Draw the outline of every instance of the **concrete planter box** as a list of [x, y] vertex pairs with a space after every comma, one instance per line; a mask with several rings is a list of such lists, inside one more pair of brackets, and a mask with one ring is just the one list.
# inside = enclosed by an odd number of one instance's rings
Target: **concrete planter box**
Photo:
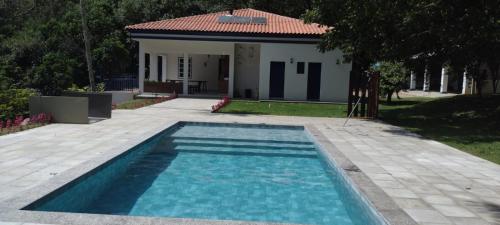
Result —
[[89, 116], [88, 110], [89, 100], [85, 97], [77, 97], [55, 96], [32, 96], [29, 100], [30, 115], [37, 115], [41, 113], [46, 113], [51, 115], [53, 122], [60, 123], [68, 123], [85, 124], [89, 123], [88, 114]]
[[112, 106], [112, 93], [102, 93], [80, 92], [64, 92], [62, 96], [79, 97], [83, 97], [88, 98], [88, 116], [90, 117], [107, 118], [111, 118]]
[[108, 93], [112, 94], [112, 104], [119, 104], [125, 102], [130, 101], [134, 99], [134, 92], [128, 91], [107, 91], [104, 93]]

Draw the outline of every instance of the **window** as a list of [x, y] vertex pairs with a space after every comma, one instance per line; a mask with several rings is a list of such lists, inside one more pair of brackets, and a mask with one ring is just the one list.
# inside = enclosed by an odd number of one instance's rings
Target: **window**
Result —
[[[178, 76], [179, 78], [183, 78], [184, 76], [184, 57], [178, 57]], [[192, 78], [192, 57], [189, 57], [188, 62], [188, 78]]]
[[297, 74], [304, 74], [305, 68], [305, 63], [303, 62], [297, 62]]

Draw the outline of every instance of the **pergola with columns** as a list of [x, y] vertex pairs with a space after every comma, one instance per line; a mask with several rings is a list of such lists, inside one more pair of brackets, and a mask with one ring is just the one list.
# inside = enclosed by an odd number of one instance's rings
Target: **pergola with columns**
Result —
[[[441, 69], [441, 73], [440, 86], [439, 91], [442, 93], [446, 93], [448, 92], [449, 76], [449, 72], [447, 68], [443, 67]], [[426, 66], [423, 75], [423, 82], [422, 91], [423, 91], [427, 92], [431, 90], [431, 73], [429, 70], [428, 66]], [[410, 90], [416, 90], [417, 88], [417, 72], [413, 70], [411, 71], [410, 80]], [[461, 93], [464, 94], [466, 93], [468, 88], [469, 82], [468, 80], [466, 71], [464, 71], [463, 74], [463, 79], [461, 87]]]

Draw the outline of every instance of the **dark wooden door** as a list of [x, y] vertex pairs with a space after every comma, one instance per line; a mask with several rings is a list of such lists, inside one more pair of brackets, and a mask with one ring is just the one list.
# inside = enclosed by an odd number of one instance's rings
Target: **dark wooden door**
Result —
[[229, 56], [227, 55], [223, 55], [219, 60], [219, 65], [218, 84], [218, 89], [219, 93], [228, 93], [228, 88], [229, 68]]
[[163, 69], [162, 67], [163, 65], [162, 56], [158, 56], [157, 61], [157, 71], [158, 75], [157, 73], [158, 81], [162, 82], [160, 81], [162, 81], [162, 76], [164, 67]]
[[285, 62], [276, 62], [272, 61], [270, 64], [270, 79], [269, 94], [269, 98], [283, 98], [284, 96], [284, 89], [285, 67]]
[[308, 66], [308, 72], [307, 93], [307, 99], [310, 100], [319, 100], [320, 98], [321, 78], [321, 63], [309, 63]]

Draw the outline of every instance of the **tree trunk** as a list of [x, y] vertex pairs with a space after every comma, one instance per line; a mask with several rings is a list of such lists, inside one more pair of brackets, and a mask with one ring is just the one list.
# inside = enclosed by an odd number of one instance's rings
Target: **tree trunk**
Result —
[[87, 64], [89, 83], [89, 90], [92, 92], [96, 91], [96, 87], [94, 77], [93, 63], [92, 58], [91, 51], [90, 34], [87, 22], [87, 14], [84, 0], [80, 0], [80, 9], [82, 25], [82, 30], [85, 48], [85, 55]]
[[491, 80], [492, 82], [493, 94], [496, 94], [497, 92], [497, 87], [499, 79], [499, 74], [500, 64], [499, 62], [494, 60], [491, 60], [488, 62], [487, 63], [489, 67]]
[[498, 81], [499, 80], [492, 80], [493, 90], [493, 94], [496, 94], [497, 93]]
[[388, 92], [387, 95], [387, 100], [386, 98], [387, 102], [387, 103], [391, 103], [392, 102], [392, 98], [394, 91], [395, 90], [392, 90]]
[[492, 84], [493, 94], [496, 94], [497, 92], [498, 80], [499, 82], [498, 77], [498, 71], [494, 72], [495, 71], [491, 71], [491, 78]]

